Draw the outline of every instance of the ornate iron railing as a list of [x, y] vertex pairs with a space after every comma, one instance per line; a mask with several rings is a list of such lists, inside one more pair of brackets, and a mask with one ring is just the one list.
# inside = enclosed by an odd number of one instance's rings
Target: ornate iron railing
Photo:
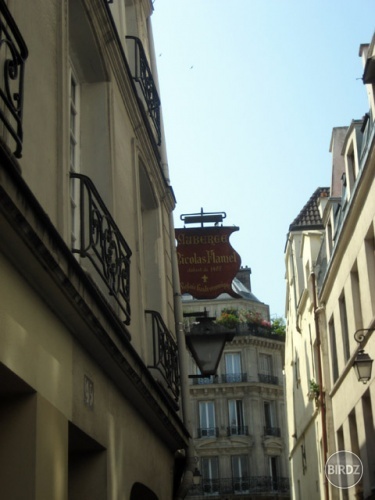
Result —
[[226, 373], [221, 376], [221, 382], [224, 383], [236, 383], [247, 382], [247, 373]]
[[180, 386], [180, 380], [178, 358], [178, 349], [175, 341], [159, 313], [151, 310], [144, 311], [152, 317], [152, 329], [153, 343], [154, 365], [151, 367], [156, 369], [161, 373], [173, 395], [174, 395], [176, 402], [179, 398]]
[[71, 250], [84, 258], [88, 258], [108, 288], [110, 294], [115, 299], [125, 315], [125, 324], [130, 324], [131, 311], [130, 304], [130, 258], [132, 253], [111, 215], [90, 178], [82, 174], [72, 173], [70, 175], [74, 182], [79, 182], [79, 218], [80, 222], [79, 233], [79, 247]]
[[14, 155], [19, 159], [22, 155], [23, 128], [22, 126], [23, 104], [23, 93], [25, 62], [28, 56], [28, 50], [21, 34], [4, 1], [0, 0], [0, 63], [3, 67], [2, 75], [3, 75], [0, 86], [0, 119], [12, 137], [16, 144]]
[[258, 374], [259, 382], [264, 383], [278, 385], [278, 378], [279, 377], [268, 374]]
[[132, 36], [126, 36], [126, 39], [134, 42], [134, 64], [132, 77], [139, 86], [146, 103], [148, 112], [156, 132], [157, 144], [161, 144], [160, 106], [161, 104], [153, 76], [142, 44], [139, 38]]
[[233, 426], [233, 425], [227, 427], [227, 436], [236, 435], [248, 435], [248, 426]]
[[241, 477], [209, 479], [204, 477], [199, 485], [192, 485], [192, 486], [188, 493], [189, 497], [208, 495], [213, 497], [221, 495], [229, 495], [234, 494], [238, 495], [261, 494], [281, 494], [286, 495], [290, 492], [289, 479], [285, 477], [255, 476], [245, 476]]
[[218, 437], [219, 435], [219, 429], [216, 427], [209, 427], [207, 428], [198, 428], [197, 431], [198, 438], [211, 437]]
[[266, 426], [265, 428], [264, 426], [264, 436], [270, 436], [277, 437], [281, 437], [281, 432], [279, 427], [270, 427]]

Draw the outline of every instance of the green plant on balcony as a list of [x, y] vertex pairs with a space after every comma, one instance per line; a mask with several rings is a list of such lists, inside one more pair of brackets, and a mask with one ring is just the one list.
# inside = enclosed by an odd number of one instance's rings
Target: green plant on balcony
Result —
[[271, 332], [276, 335], [282, 338], [285, 338], [286, 327], [284, 319], [281, 317], [277, 317], [273, 319], [272, 318], [271, 327]]
[[239, 326], [240, 321], [238, 309], [232, 308], [224, 308], [221, 313], [220, 317], [217, 319], [216, 323], [225, 327], [229, 329], [234, 329], [238, 324]]
[[271, 323], [262, 317], [261, 313], [251, 310], [241, 310], [240, 315], [240, 321], [243, 323], [247, 323], [248, 327], [250, 331], [258, 332], [271, 333]]
[[320, 388], [319, 386], [314, 379], [311, 379], [309, 382], [309, 399], [315, 399], [315, 401], [317, 401], [319, 397], [320, 393]]

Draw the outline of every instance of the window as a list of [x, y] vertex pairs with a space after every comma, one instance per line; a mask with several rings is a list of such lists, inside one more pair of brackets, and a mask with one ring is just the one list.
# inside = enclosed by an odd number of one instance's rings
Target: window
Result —
[[264, 401], [264, 421], [265, 425], [264, 434], [270, 436], [275, 436], [280, 437], [280, 429], [276, 425], [276, 420], [274, 402], [272, 401]]
[[246, 429], [244, 423], [243, 400], [229, 400], [228, 403], [229, 418], [229, 422], [228, 435], [242, 435], [247, 434], [247, 427]]
[[[70, 85], [69, 99], [70, 105], [70, 164], [69, 168], [71, 173], [80, 173], [80, 88], [76, 77], [72, 68], [69, 73]], [[74, 182], [74, 179], [71, 179], [70, 192], [71, 216], [71, 224], [70, 228], [71, 232], [71, 244], [72, 248], [75, 248], [75, 243], [78, 237], [79, 225], [78, 203], [79, 197], [79, 184]]]
[[241, 360], [240, 353], [225, 353], [226, 382], [242, 382], [241, 364]]
[[366, 264], [367, 270], [366, 275], [363, 280], [368, 279], [364, 292], [364, 296], [369, 295], [371, 302], [367, 301], [368, 305], [372, 304], [371, 305], [371, 310], [367, 311], [363, 310], [364, 316], [373, 316], [375, 311], [375, 280], [370, 278], [375, 275], [375, 240], [373, 227], [372, 224], [366, 236], [365, 243], [365, 248]]
[[260, 373], [267, 375], [272, 375], [272, 355], [266, 354], [262, 354], [262, 352], [259, 356], [259, 365]]
[[277, 384], [279, 379], [275, 376], [273, 376], [273, 368], [272, 355], [260, 353], [259, 356], [259, 381], [263, 383], [268, 383]]
[[199, 437], [212, 437], [216, 436], [215, 417], [215, 407], [213, 401], [205, 401], [203, 402], [199, 402], [199, 417], [200, 427], [198, 433]]
[[351, 292], [353, 303], [353, 310], [355, 322], [355, 330], [363, 328], [362, 312], [361, 297], [359, 275], [357, 266], [357, 262], [356, 262], [350, 274], [351, 286], [352, 290]]
[[233, 485], [235, 493], [243, 493], [249, 491], [249, 474], [248, 457], [245, 455], [239, 455], [235, 456], [232, 456], [232, 473]]
[[269, 457], [269, 468], [271, 480], [271, 486], [272, 490], [277, 491], [278, 489], [278, 457]]
[[347, 155], [346, 160], [347, 158], [348, 185], [349, 184], [350, 195], [352, 194], [354, 189], [354, 185], [357, 175], [355, 161], [353, 143], [351, 146], [351, 150]]
[[329, 335], [331, 360], [332, 376], [333, 382], [337, 381], [338, 375], [338, 366], [337, 355], [336, 338], [335, 327], [333, 318], [332, 318], [329, 323]]
[[343, 346], [344, 358], [345, 362], [347, 362], [349, 358], [350, 354], [349, 335], [348, 330], [347, 311], [346, 307], [345, 294], [342, 294], [339, 300], [340, 319], [341, 325], [341, 329]]
[[205, 457], [201, 459], [202, 485], [203, 492], [206, 494], [217, 494], [219, 490], [219, 464], [218, 457]]

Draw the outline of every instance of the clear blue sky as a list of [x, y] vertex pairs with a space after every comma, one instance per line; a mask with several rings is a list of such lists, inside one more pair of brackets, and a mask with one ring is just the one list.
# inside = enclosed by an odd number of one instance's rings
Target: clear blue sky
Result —
[[188, 213], [225, 211], [227, 215], [225, 225], [237, 225], [241, 229], [231, 237], [231, 244], [241, 256], [242, 264], [252, 268], [252, 290], [259, 300], [269, 304], [271, 315], [284, 315], [285, 301], [285, 281], [284, 248], [289, 225], [298, 214], [317, 187], [330, 186], [331, 172], [330, 140], [333, 127], [349, 125], [352, 120], [361, 118], [369, 108], [362, 79], [362, 62], [358, 54], [360, 43], [370, 43], [375, 27], [375, 10], [373, 0], [155, 0], [152, 20], [171, 182], [177, 199], [177, 207], [174, 214], [176, 228], [184, 226], [179, 215]]

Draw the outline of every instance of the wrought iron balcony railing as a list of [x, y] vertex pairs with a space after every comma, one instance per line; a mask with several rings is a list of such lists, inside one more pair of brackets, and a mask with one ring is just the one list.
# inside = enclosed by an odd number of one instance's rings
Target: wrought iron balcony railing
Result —
[[23, 94], [25, 63], [28, 56], [28, 52], [27, 47], [17, 26], [4, 1], [0, 0], [0, 63], [2, 67], [2, 77], [0, 85], [0, 119], [17, 145], [14, 154], [19, 159], [22, 155], [23, 127], [22, 128], [23, 105]]
[[174, 396], [176, 401], [178, 400], [180, 388], [180, 382], [177, 345], [175, 341], [164, 322], [160, 314], [156, 311], [146, 310], [145, 312], [151, 316], [152, 320], [152, 327], [154, 362], [153, 368], [157, 369], [161, 373], [169, 388]]
[[271, 427], [265, 426], [264, 429], [264, 436], [270, 436], [277, 437], [281, 437], [281, 432], [279, 427]]
[[188, 493], [189, 497], [208, 495], [213, 496], [237, 494], [235, 495], [262, 494], [272, 494], [272, 498], [275, 493], [288, 495], [290, 490], [289, 479], [285, 477], [255, 476], [244, 476], [242, 477], [209, 479], [207, 478], [202, 478], [201, 484], [192, 486]]
[[120, 231], [90, 178], [82, 174], [70, 173], [73, 182], [79, 182], [79, 236], [78, 240], [79, 248], [72, 248], [73, 253], [77, 253], [83, 258], [88, 258], [108, 288], [110, 294], [116, 301], [125, 315], [125, 324], [130, 324], [131, 311], [130, 304], [130, 258], [132, 253]]
[[208, 428], [198, 428], [197, 432], [198, 438], [211, 437], [218, 437], [219, 435], [219, 431], [217, 427], [210, 427]]
[[161, 144], [160, 106], [161, 104], [153, 76], [142, 44], [139, 38], [132, 36], [126, 36], [126, 39], [133, 42], [134, 51], [133, 53], [134, 61], [130, 64], [133, 78], [136, 83], [138, 84], [144, 98], [151, 121], [155, 129], [157, 144]]
[[276, 376], [271, 375], [267, 374], [258, 374], [259, 382], [264, 383], [278, 385], [278, 377]]
[[192, 380], [193, 385], [197, 385], [218, 384], [239, 383], [248, 381], [248, 377], [247, 373], [237, 373], [233, 374], [216, 375], [208, 377], [200, 377], [195, 376]]
[[221, 382], [224, 383], [236, 383], [247, 382], [247, 373], [226, 373], [228, 374], [223, 374], [221, 377]]
[[200, 385], [215, 384], [219, 383], [219, 376], [215, 375], [211, 376], [205, 377], [194, 376], [194, 378], [192, 378], [192, 381], [193, 385]]
[[248, 426], [233, 426], [233, 425], [227, 427], [227, 434], [228, 436], [237, 435], [248, 435]]

